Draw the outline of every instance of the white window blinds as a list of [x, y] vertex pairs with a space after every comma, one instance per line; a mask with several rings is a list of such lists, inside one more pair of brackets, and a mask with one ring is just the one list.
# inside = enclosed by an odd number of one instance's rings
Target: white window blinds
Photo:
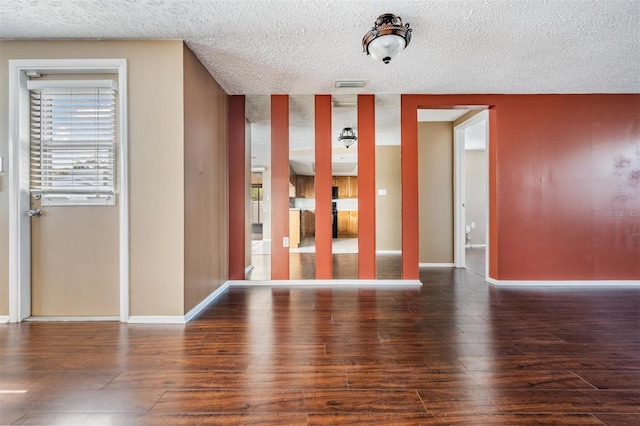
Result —
[[[116, 119], [115, 103], [116, 92], [113, 88], [61, 87], [31, 89], [31, 140], [30, 149], [31, 191], [47, 197], [62, 197], [79, 199], [114, 200], [116, 189]], [[39, 81], [40, 85], [47, 84], [47, 81]]]

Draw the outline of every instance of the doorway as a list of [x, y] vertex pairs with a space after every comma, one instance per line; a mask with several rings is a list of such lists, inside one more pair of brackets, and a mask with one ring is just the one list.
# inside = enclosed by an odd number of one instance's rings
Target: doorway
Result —
[[455, 266], [459, 268], [466, 268], [475, 273], [482, 276], [487, 277], [488, 207], [488, 142], [489, 138], [488, 111], [483, 110], [456, 125], [454, 129], [454, 210], [455, 220], [454, 224], [455, 230], [454, 234]]
[[[37, 198], [30, 192], [30, 137], [29, 120], [19, 113], [10, 115], [9, 126], [10, 205], [9, 250], [9, 322], [19, 322], [35, 314], [53, 315], [59, 319], [85, 318], [100, 315], [101, 319], [119, 319], [125, 323], [129, 317], [129, 258], [128, 237], [129, 233], [128, 208], [128, 183], [127, 98], [126, 94], [127, 82], [126, 59], [104, 60], [9, 60], [9, 110], [19, 112], [28, 111], [30, 102], [29, 78], [46, 75], [99, 73], [117, 76], [117, 97], [116, 106], [118, 143], [115, 154], [117, 164], [115, 173], [120, 189], [117, 203], [114, 207], [117, 226], [114, 230], [115, 253], [109, 253], [114, 257], [115, 268], [113, 292], [111, 304], [104, 314], [86, 310], [91, 303], [84, 303], [81, 294], [74, 304], [86, 309], [76, 310], [76, 306], [66, 306], [59, 303], [54, 312], [47, 307], [43, 310], [32, 309], [33, 300], [32, 285], [32, 267], [42, 267], [43, 263], [31, 262], [45, 246], [35, 246], [43, 235], [37, 227], [47, 224], [39, 223], [32, 227], [32, 222], [39, 219], [39, 209], [46, 200], [50, 207], [51, 200]], [[75, 276], [67, 270], [58, 268], [58, 272], [67, 273], [60, 281], [82, 281], [82, 277]], [[84, 165], [82, 175], [94, 167]], [[65, 251], [65, 259], [75, 261]], [[48, 219], [54, 219], [53, 209], [45, 208], [52, 211]], [[48, 235], [49, 241], [56, 239], [56, 235]], [[80, 259], [75, 259], [78, 266], [84, 262]], [[62, 288], [63, 293], [69, 293], [68, 289]], [[84, 206], [76, 209], [93, 208]], [[61, 235], [67, 240], [69, 235]], [[75, 200], [68, 205], [77, 204]], [[67, 223], [75, 221], [68, 218]], [[74, 227], [75, 235], [79, 230]], [[45, 210], [43, 218], [48, 214]], [[58, 301], [66, 299], [58, 297]]]
[[420, 267], [447, 267], [470, 268], [479, 275], [486, 276], [488, 221], [488, 110], [484, 107], [453, 107], [446, 109], [418, 109], [419, 203]]

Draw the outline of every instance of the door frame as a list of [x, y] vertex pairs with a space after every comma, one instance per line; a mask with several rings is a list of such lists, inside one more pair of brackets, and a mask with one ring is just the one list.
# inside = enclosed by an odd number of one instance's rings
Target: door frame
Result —
[[486, 173], [484, 177], [487, 198], [486, 203], [487, 208], [486, 215], [486, 240], [485, 265], [485, 276], [488, 276], [489, 265], [488, 261], [489, 247], [489, 186], [488, 182], [489, 160], [489, 109], [484, 109], [477, 114], [454, 127], [454, 264], [456, 268], [466, 268], [466, 255], [465, 248], [466, 244], [465, 233], [465, 197], [466, 193], [465, 176], [465, 167], [464, 130], [468, 127], [482, 121], [486, 121], [486, 148], [487, 156]]
[[127, 59], [31, 59], [29, 60], [9, 60], [9, 101], [8, 105], [9, 133], [9, 322], [20, 322], [31, 315], [31, 219], [24, 213], [30, 208], [29, 177], [29, 124], [27, 119], [29, 108], [29, 92], [27, 88], [27, 72], [64, 74], [101, 73], [118, 75], [118, 172], [119, 192], [118, 196], [119, 234], [119, 318], [121, 322], [127, 322], [129, 317], [129, 225], [128, 162]]

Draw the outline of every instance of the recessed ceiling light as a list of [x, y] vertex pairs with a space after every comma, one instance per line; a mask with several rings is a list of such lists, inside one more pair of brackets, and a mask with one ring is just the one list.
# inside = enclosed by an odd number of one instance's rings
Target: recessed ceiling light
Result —
[[336, 80], [335, 83], [335, 87], [338, 88], [361, 88], [365, 86], [366, 82], [363, 80]]

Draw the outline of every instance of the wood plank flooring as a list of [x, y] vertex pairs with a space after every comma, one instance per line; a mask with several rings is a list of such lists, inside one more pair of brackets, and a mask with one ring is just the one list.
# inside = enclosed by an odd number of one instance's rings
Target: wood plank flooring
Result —
[[[498, 288], [487, 285], [480, 272], [450, 269], [421, 270], [422, 289], [287, 288], [232, 288], [189, 325], [132, 325], [116, 323], [52, 323], [30, 322], [0, 325], [0, 424], [32, 425], [588, 425], [640, 425], [640, 289], [550, 289]], [[395, 274], [400, 263], [386, 258], [385, 274]]]

